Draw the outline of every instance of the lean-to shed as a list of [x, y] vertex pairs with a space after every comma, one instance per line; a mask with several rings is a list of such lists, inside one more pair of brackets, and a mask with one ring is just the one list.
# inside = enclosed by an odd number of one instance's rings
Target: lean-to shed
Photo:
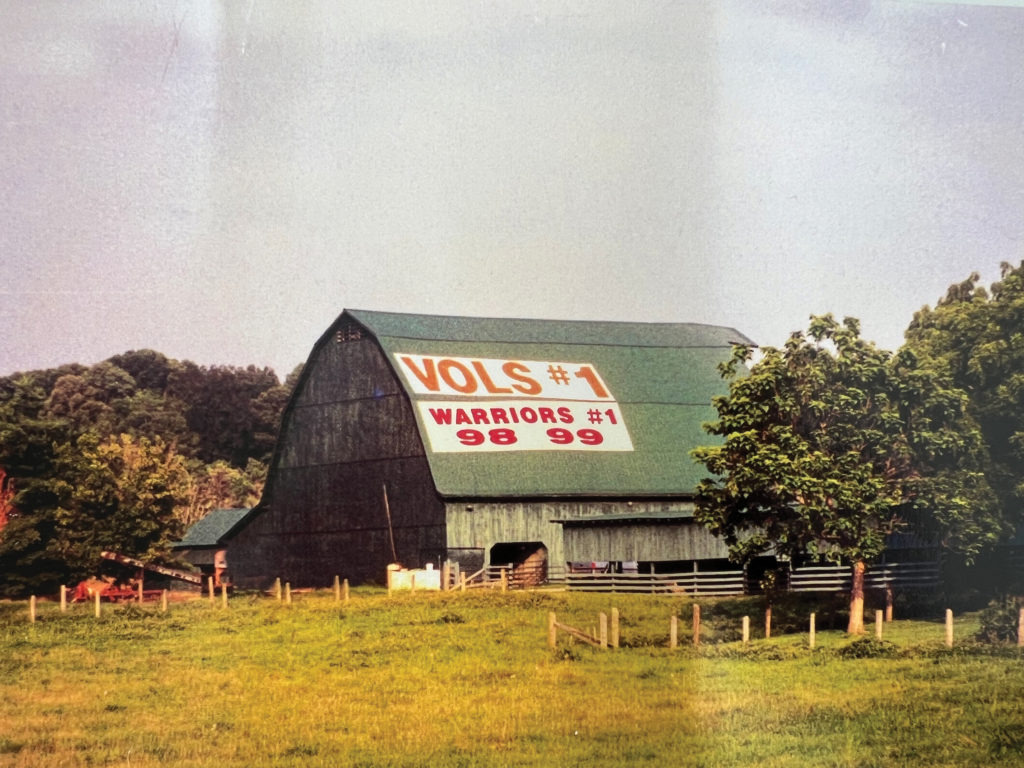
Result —
[[613, 515], [620, 535], [630, 515], [642, 520], [631, 550], [636, 561], [701, 559], [721, 551], [687, 550], [683, 542], [706, 539], [675, 532], [676, 550], [665, 549], [664, 523], [690, 527], [691, 496], [702, 472], [688, 452], [708, 440], [701, 424], [716, 417], [711, 398], [727, 390], [716, 369], [735, 343], [753, 343], [734, 329], [700, 324], [663, 324], [448, 317], [345, 310], [315, 345], [285, 411], [263, 498], [230, 541], [231, 569], [237, 585], [258, 587], [281, 577], [296, 585], [327, 585], [336, 574], [354, 581], [384, 581], [387, 563], [396, 561], [411, 567], [452, 558], [468, 569], [494, 563], [566, 564], [564, 524]]

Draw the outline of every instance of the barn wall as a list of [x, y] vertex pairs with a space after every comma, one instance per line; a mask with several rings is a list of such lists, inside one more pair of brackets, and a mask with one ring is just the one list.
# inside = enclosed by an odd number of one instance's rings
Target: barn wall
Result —
[[[482, 549], [487, 559], [494, 544], [522, 542], [542, 542], [548, 549], [550, 564], [561, 567], [570, 558], [563, 537], [563, 526], [551, 520], [590, 517], [603, 515], [692, 509], [692, 504], [678, 500], [634, 501], [600, 501], [566, 499], [516, 502], [452, 503], [447, 504], [447, 544], [451, 550]], [[658, 538], [665, 534], [660, 526], [657, 530], [643, 531], [643, 549], [658, 547]], [[692, 542], [700, 552], [713, 551], [694, 536]], [[690, 559], [691, 555], [676, 555], [673, 549], [673, 556], [658, 559]], [[687, 547], [687, 540], [681, 539], [675, 543], [680, 547]], [[715, 553], [709, 557], [720, 557]]]
[[264, 496], [251, 522], [231, 540], [231, 568], [236, 585], [264, 589], [278, 576], [296, 586], [326, 586], [338, 575], [354, 582], [385, 581], [386, 565], [394, 560], [384, 496], [386, 486], [398, 562], [411, 566], [443, 557], [445, 544], [443, 507], [436, 493], [410, 405], [377, 343], [369, 338], [341, 342], [327, 336], [310, 357], [295, 396], [287, 409]]
[[682, 520], [675, 523], [646, 524], [641, 522], [619, 525], [571, 526], [565, 529], [565, 545], [566, 559], [570, 561], [667, 561], [725, 559], [729, 554], [728, 548], [722, 540], [714, 536], [694, 520]]

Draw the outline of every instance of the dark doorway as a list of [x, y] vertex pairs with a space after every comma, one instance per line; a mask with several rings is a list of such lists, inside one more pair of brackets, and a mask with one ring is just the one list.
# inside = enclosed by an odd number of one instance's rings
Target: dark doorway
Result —
[[511, 566], [510, 580], [515, 586], [524, 587], [543, 584], [547, 579], [548, 550], [542, 542], [518, 542], [514, 543], [500, 543], [493, 546], [490, 553], [490, 563], [492, 567]]

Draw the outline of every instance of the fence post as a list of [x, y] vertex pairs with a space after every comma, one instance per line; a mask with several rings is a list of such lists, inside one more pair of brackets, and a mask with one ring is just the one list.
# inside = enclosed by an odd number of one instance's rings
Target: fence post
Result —
[[30, 623], [36, 623], [37, 605], [37, 599], [35, 595], [31, 595], [29, 601], [29, 619]]
[[100, 618], [101, 614], [101, 598], [99, 589], [97, 588], [94, 595], [95, 608], [94, 610], [96, 619]]
[[213, 577], [208, 577], [207, 582], [209, 597], [210, 604], [213, 605], [215, 601], [215, 595], [214, 582]]
[[341, 594], [340, 577], [337, 575], [334, 576], [333, 589], [336, 603], [341, 603]]
[[282, 601], [282, 583], [280, 577], [276, 577], [274, 585], [275, 596], [278, 601]]
[[347, 578], [342, 581], [342, 598], [343, 604], [348, 605], [350, 600], [349, 586], [349, 582]]
[[450, 567], [450, 563], [446, 560], [443, 564], [441, 570], [441, 591], [449, 591]]
[[1018, 619], [1017, 642], [1018, 647], [1024, 647], [1024, 608], [1020, 608]]
[[882, 610], [876, 610], [875, 615], [875, 635], [877, 640], [882, 640], [883, 634], [883, 617], [884, 615]]
[[611, 610], [611, 646], [616, 649], [619, 648], [620, 633], [619, 628], [619, 610], [614, 607]]
[[813, 650], [815, 648], [816, 640], [816, 615], [813, 611], [810, 615], [809, 628], [809, 648]]
[[228, 596], [227, 585], [222, 583], [221, 586], [222, 608], [226, 608], [228, 604]]
[[768, 639], [771, 637], [771, 628], [772, 612], [772, 608], [770, 605], [766, 608], [765, 617], [765, 638]]
[[549, 612], [548, 617], [548, 645], [551, 650], [555, 649], [557, 644], [557, 632], [556, 613], [552, 612]]
[[607, 649], [608, 645], [608, 616], [603, 612], [599, 612], [599, 633], [600, 647], [603, 649]]
[[893, 620], [893, 614], [894, 594], [893, 589], [891, 584], [887, 584], [885, 592], [886, 598], [885, 619], [886, 623], [891, 623]]
[[140, 577], [137, 588], [138, 602], [141, 606], [144, 601], [144, 583], [143, 578]]
[[700, 605], [695, 603], [693, 606], [693, 646], [700, 646], [701, 615], [700, 610]]
[[750, 620], [749, 616], [744, 615], [742, 621], [742, 642], [745, 644], [749, 643], [750, 635]]
[[67, 612], [68, 605], [67, 600], [67, 589], [66, 585], [61, 585], [60, 592], [60, 609], [62, 613]]
[[506, 568], [502, 568], [500, 572], [501, 584], [501, 592], [507, 592], [508, 588], [508, 573]]
[[672, 614], [670, 621], [670, 636], [669, 645], [670, 649], [675, 650], [678, 644], [678, 615]]
[[945, 615], [945, 643], [947, 648], [953, 648], [953, 613], [951, 609], [947, 609]]
[[292, 597], [291, 593], [290, 582], [285, 582], [284, 589], [284, 598], [286, 604], [291, 605], [292, 601]]
[[168, 589], [163, 589], [161, 596], [161, 612], [166, 613], [168, 609]]
[[465, 572], [460, 572], [460, 591], [465, 593], [467, 585], [466, 579], [467, 579]]

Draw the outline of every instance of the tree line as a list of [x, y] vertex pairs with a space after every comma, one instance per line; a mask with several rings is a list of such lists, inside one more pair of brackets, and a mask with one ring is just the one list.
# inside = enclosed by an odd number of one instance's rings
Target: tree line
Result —
[[192, 361], [175, 361], [154, 350], [129, 351], [91, 366], [76, 364], [0, 377], [0, 597], [50, 591], [99, 573], [103, 565], [98, 554], [105, 548], [148, 559], [166, 558], [171, 543], [181, 538], [187, 527], [215, 508], [252, 506], [259, 500], [283, 411], [301, 369], [294, 370], [283, 383], [270, 368], [195, 365]]
[[853, 566], [849, 632], [863, 632], [863, 577], [866, 568], [880, 557], [894, 534], [912, 535], [921, 544], [962, 554], [968, 561], [981, 557], [1012, 535], [1021, 522], [1024, 493], [1024, 265], [1002, 264], [1001, 279], [986, 290], [976, 274], [950, 288], [934, 308], [926, 306], [914, 314], [901, 349], [890, 353], [861, 338], [857, 319], [812, 316], [807, 332], [794, 332], [782, 348], [736, 347], [732, 359], [720, 367], [730, 393], [714, 400], [719, 419], [704, 428], [722, 443], [693, 451], [693, 457], [710, 471], [697, 490], [697, 519], [726, 540], [735, 559], [742, 562], [762, 554], [782, 555], [797, 563], [818, 558]]

